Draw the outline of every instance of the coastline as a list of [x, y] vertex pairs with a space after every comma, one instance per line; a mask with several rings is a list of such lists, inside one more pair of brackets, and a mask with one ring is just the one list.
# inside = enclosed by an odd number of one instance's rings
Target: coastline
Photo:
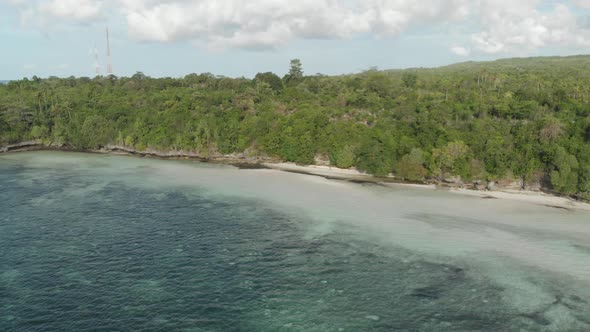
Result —
[[380, 185], [395, 188], [413, 188], [429, 190], [442, 190], [461, 195], [477, 197], [484, 199], [502, 199], [522, 202], [566, 210], [590, 211], [590, 203], [585, 202], [540, 191], [502, 189], [502, 188], [491, 190], [469, 189], [450, 185], [442, 182], [430, 183], [408, 183], [391, 176], [387, 177], [378, 177], [352, 169], [343, 169], [331, 166], [313, 165], [304, 166], [264, 157], [248, 157], [243, 154], [224, 155], [218, 154], [213, 156], [205, 157], [192, 152], [176, 151], [165, 152], [153, 150], [138, 151], [132, 148], [112, 145], [98, 150], [84, 150], [76, 149], [63, 145], [48, 145], [35, 141], [29, 141], [0, 147], [0, 154], [13, 152], [36, 151], [57, 151], [94, 153], [114, 155], [125, 155], [141, 157], [148, 157], [161, 159], [184, 160], [189, 159], [198, 161], [231, 165], [243, 169], [270, 169], [284, 172], [288, 172], [321, 177], [332, 180], [341, 180], [350, 182]]
[[507, 189], [489, 190], [481, 190], [461, 188], [446, 186], [443, 184], [421, 184], [407, 183], [396, 181], [394, 177], [382, 178], [378, 178], [371, 175], [354, 170], [334, 168], [334, 167], [313, 165], [307, 166], [302, 166], [291, 163], [286, 163], [263, 163], [262, 165], [268, 168], [283, 171], [318, 176], [330, 179], [346, 180], [351, 182], [372, 183], [395, 188], [415, 188], [429, 190], [444, 190], [456, 194], [468, 196], [479, 197], [483, 199], [501, 199], [519, 201], [549, 207], [568, 210], [573, 210], [590, 211], [590, 203], [575, 200], [570, 198], [557, 196], [540, 191], [514, 190]]

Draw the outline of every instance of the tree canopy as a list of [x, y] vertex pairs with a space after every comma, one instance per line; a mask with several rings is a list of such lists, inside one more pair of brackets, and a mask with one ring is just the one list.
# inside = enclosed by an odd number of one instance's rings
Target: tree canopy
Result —
[[274, 73], [260, 73], [253, 79], [217, 76], [208, 73], [187, 75], [183, 78], [152, 78], [140, 72], [130, 77], [31, 78], [0, 85], [0, 145], [39, 138], [47, 143], [67, 144], [82, 149], [94, 148], [110, 144], [124, 145], [138, 149], [180, 150], [196, 152], [203, 156], [244, 152], [253, 155], [263, 155], [308, 165], [321, 155], [337, 167], [354, 167], [378, 175], [395, 174], [412, 182], [429, 178], [459, 178], [465, 181], [519, 181], [525, 186], [543, 186], [555, 192], [590, 199], [590, 56], [569, 57], [511, 59], [480, 63], [469, 62], [440, 68], [384, 71], [372, 70], [353, 75], [333, 76], [316, 75], [304, 76], [301, 60], [293, 60], [287, 74], [282, 79]]

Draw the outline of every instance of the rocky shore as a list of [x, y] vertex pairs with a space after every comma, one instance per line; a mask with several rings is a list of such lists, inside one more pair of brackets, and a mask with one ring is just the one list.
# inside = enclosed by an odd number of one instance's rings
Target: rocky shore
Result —
[[8, 145], [0, 146], [0, 153], [2, 153], [14, 151], [26, 151], [42, 149], [46, 148], [47, 147], [40, 142], [38, 141], [25, 141], [27, 142], [22, 142]]
[[161, 159], [193, 159], [205, 162], [214, 162], [230, 164], [238, 166], [242, 165], [245, 167], [258, 165], [260, 168], [264, 168], [261, 163], [277, 161], [276, 159], [264, 157], [257, 157], [247, 156], [243, 153], [227, 155], [223, 155], [219, 153], [213, 153], [207, 156], [189, 151], [177, 150], [163, 151], [152, 149], [138, 150], [132, 147], [117, 145], [108, 145], [99, 149], [84, 150], [75, 148], [68, 145], [60, 144], [46, 144], [39, 141], [28, 141], [9, 145], [0, 146], [0, 153], [11, 152], [36, 151], [40, 150], [95, 153], [122, 155], [133, 155], [141, 157], [151, 157]]

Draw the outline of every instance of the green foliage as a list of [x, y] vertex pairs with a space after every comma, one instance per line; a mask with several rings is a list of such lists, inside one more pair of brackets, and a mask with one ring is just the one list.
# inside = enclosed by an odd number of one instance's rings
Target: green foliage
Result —
[[294, 59], [290, 61], [290, 66], [289, 71], [287, 75], [287, 81], [291, 82], [295, 82], [299, 81], [303, 79], [303, 73], [302, 64], [300, 60], [301, 59]]
[[263, 82], [267, 83], [274, 92], [280, 92], [283, 88], [283, 83], [280, 77], [277, 75], [271, 72], [267, 72], [265, 73], [258, 73], [255, 77], [255, 82]]
[[377, 175], [395, 174], [410, 181], [419, 181], [425, 178], [459, 176], [465, 180], [499, 180], [515, 175], [527, 183], [542, 183], [551, 186], [554, 191], [578, 197], [590, 197], [590, 77], [582, 68], [590, 68], [590, 55], [564, 58], [512, 59], [481, 63], [464, 63], [440, 68], [384, 71], [372, 69], [359, 74], [338, 76], [304, 76], [301, 61], [294, 59], [284, 80], [271, 72], [257, 74], [253, 80], [218, 76], [209, 73], [188, 75], [183, 78], [152, 78], [139, 72], [131, 77], [116, 77], [27, 79], [0, 85], [0, 145], [35, 139], [87, 149], [111, 144], [120, 144], [139, 149], [181, 150], [195, 152], [204, 157], [242, 152], [273, 157], [302, 164], [312, 164], [316, 155], [328, 155], [332, 165], [345, 168], [352, 167]]
[[340, 168], [350, 168], [354, 166], [356, 157], [355, 152], [355, 148], [351, 145], [347, 145], [342, 147], [337, 150], [332, 154], [331, 159], [332, 164]]
[[402, 80], [405, 87], [411, 89], [415, 88], [417, 83], [417, 74], [414, 72], [407, 72], [402, 75]]
[[562, 147], [558, 147], [555, 156], [553, 163], [554, 169], [550, 172], [551, 179], [551, 183], [554, 189], [565, 194], [572, 194], [577, 192], [578, 178], [578, 173], [577, 173], [579, 165], [576, 157], [570, 154]]
[[379, 176], [385, 176], [392, 172], [395, 152], [395, 143], [392, 138], [386, 134], [375, 133], [364, 139], [359, 148], [356, 165], [362, 171]]
[[33, 139], [38, 139], [45, 138], [48, 136], [49, 132], [48, 128], [45, 126], [40, 126], [36, 125], [31, 128], [30, 137]]
[[468, 157], [469, 147], [462, 141], [455, 141], [449, 143], [442, 148], [433, 150], [433, 156], [434, 162], [437, 168], [443, 175], [446, 174], [459, 175], [465, 178], [469, 176], [469, 162]]
[[82, 125], [81, 129], [79, 147], [84, 148], [98, 148], [103, 146], [109, 143], [113, 131], [112, 126], [107, 120], [102, 117], [98, 115], [93, 115], [86, 118]]
[[407, 180], [414, 181], [421, 181], [427, 176], [428, 172], [425, 166], [426, 159], [425, 154], [421, 149], [413, 148], [410, 153], [405, 155], [397, 162], [396, 169], [397, 174], [403, 178]]

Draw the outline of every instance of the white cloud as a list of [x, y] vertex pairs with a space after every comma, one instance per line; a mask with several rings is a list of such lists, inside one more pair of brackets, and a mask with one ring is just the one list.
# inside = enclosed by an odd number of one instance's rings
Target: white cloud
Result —
[[471, 53], [472, 52], [468, 49], [464, 47], [460, 46], [453, 46], [455, 47], [451, 47], [451, 52], [459, 56], [466, 57], [470, 55]]
[[[110, 20], [125, 20], [130, 36], [137, 40], [157, 42], [190, 41], [210, 49], [243, 48], [255, 49], [280, 47], [299, 39], [344, 39], [369, 36], [382, 39], [396, 37], [411, 28], [442, 29], [449, 27], [462, 32], [461, 39], [470, 38], [471, 43], [467, 45], [449, 47], [452, 52], [461, 56], [468, 56], [474, 53], [524, 53], [548, 46], [568, 46], [581, 47], [590, 46], [590, 29], [574, 12], [583, 8], [590, 8], [590, 0], [551, 1], [546, 0], [295, 0], [42, 0], [3, 0], [19, 9], [22, 21], [32, 23], [47, 29], [55, 23], [91, 23], [106, 18], [108, 13]], [[451, 45], [453, 36], [448, 36]]]
[[38, 8], [40, 13], [50, 16], [57, 19], [62, 19], [80, 22], [89, 22], [101, 18], [102, 8], [103, 4], [101, 1], [87, 0], [53, 0], [51, 1], [46, 1], [39, 3]]
[[472, 41], [475, 48], [485, 53], [494, 53], [522, 51], [528, 51], [552, 45], [590, 46], [590, 31], [579, 25], [575, 16], [569, 7], [561, 3], [556, 4], [549, 10], [539, 10], [543, 2], [538, 0], [480, 0], [480, 14], [483, 30], [472, 35]]
[[[442, 23], [465, 25], [471, 20], [480, 21], [479, 30], [471, 34], [471, 48], [452, 47], [450, 51], [462, 56], [469, 56], [471, 52], [496, 53], [532, 50], [548, 46], [563, 45], [585, 46], [590, 44], [590, 32], [581, 27], [572, 11], [574, 4], [557, 3], [550, 10], [542, 9], [549, 3], [539, 0], [426, 0], [422, 1], [406, 0], [234, 0], [120, 0], [124, 11], [131, 36], [139, 40], [161, 42], [181, 40], [192, 40], [214, 49], [233, 47], [244, 48], [271, 48], [287, 44], [295, 39], [344, 39], [362, 35], [370, 35], [380, 38], [396, 37], [412, 26], [425, 26], [431, 28]], [[576, 6], [590, 6], [590, 0], [574, 0]]]
[[91, 0], [5, 0], [11, 5], [15, 7], [20, 12], [21, 20], [23, 24], [45, 25], [56, 22], [65, 23], [90, 23], [103, 18], [103, 1]]
[[336, 39], [349, 38], [362, 34], [372, 34], [379, 37], [397, 36], [410, 25], [422, 22], [437, 22], [458, 19], [468, 14], [469, 0], [427, 0], [419, 2], [412, 0], [284, 0], [203, 0], [199, 1], [177, 0], [162, 1], [138, 0], [122, 0], [130, 34], [139, 40], [163, 42], [177, 40], [196, 40], [217, 48], [230, 47], [242, 47], [249, 48], [270, 47], [285, 44], [295, 39]]
[[590, 9], [590, 0], [574, 0], [573, 2], [576, 6], [587, 9]]

